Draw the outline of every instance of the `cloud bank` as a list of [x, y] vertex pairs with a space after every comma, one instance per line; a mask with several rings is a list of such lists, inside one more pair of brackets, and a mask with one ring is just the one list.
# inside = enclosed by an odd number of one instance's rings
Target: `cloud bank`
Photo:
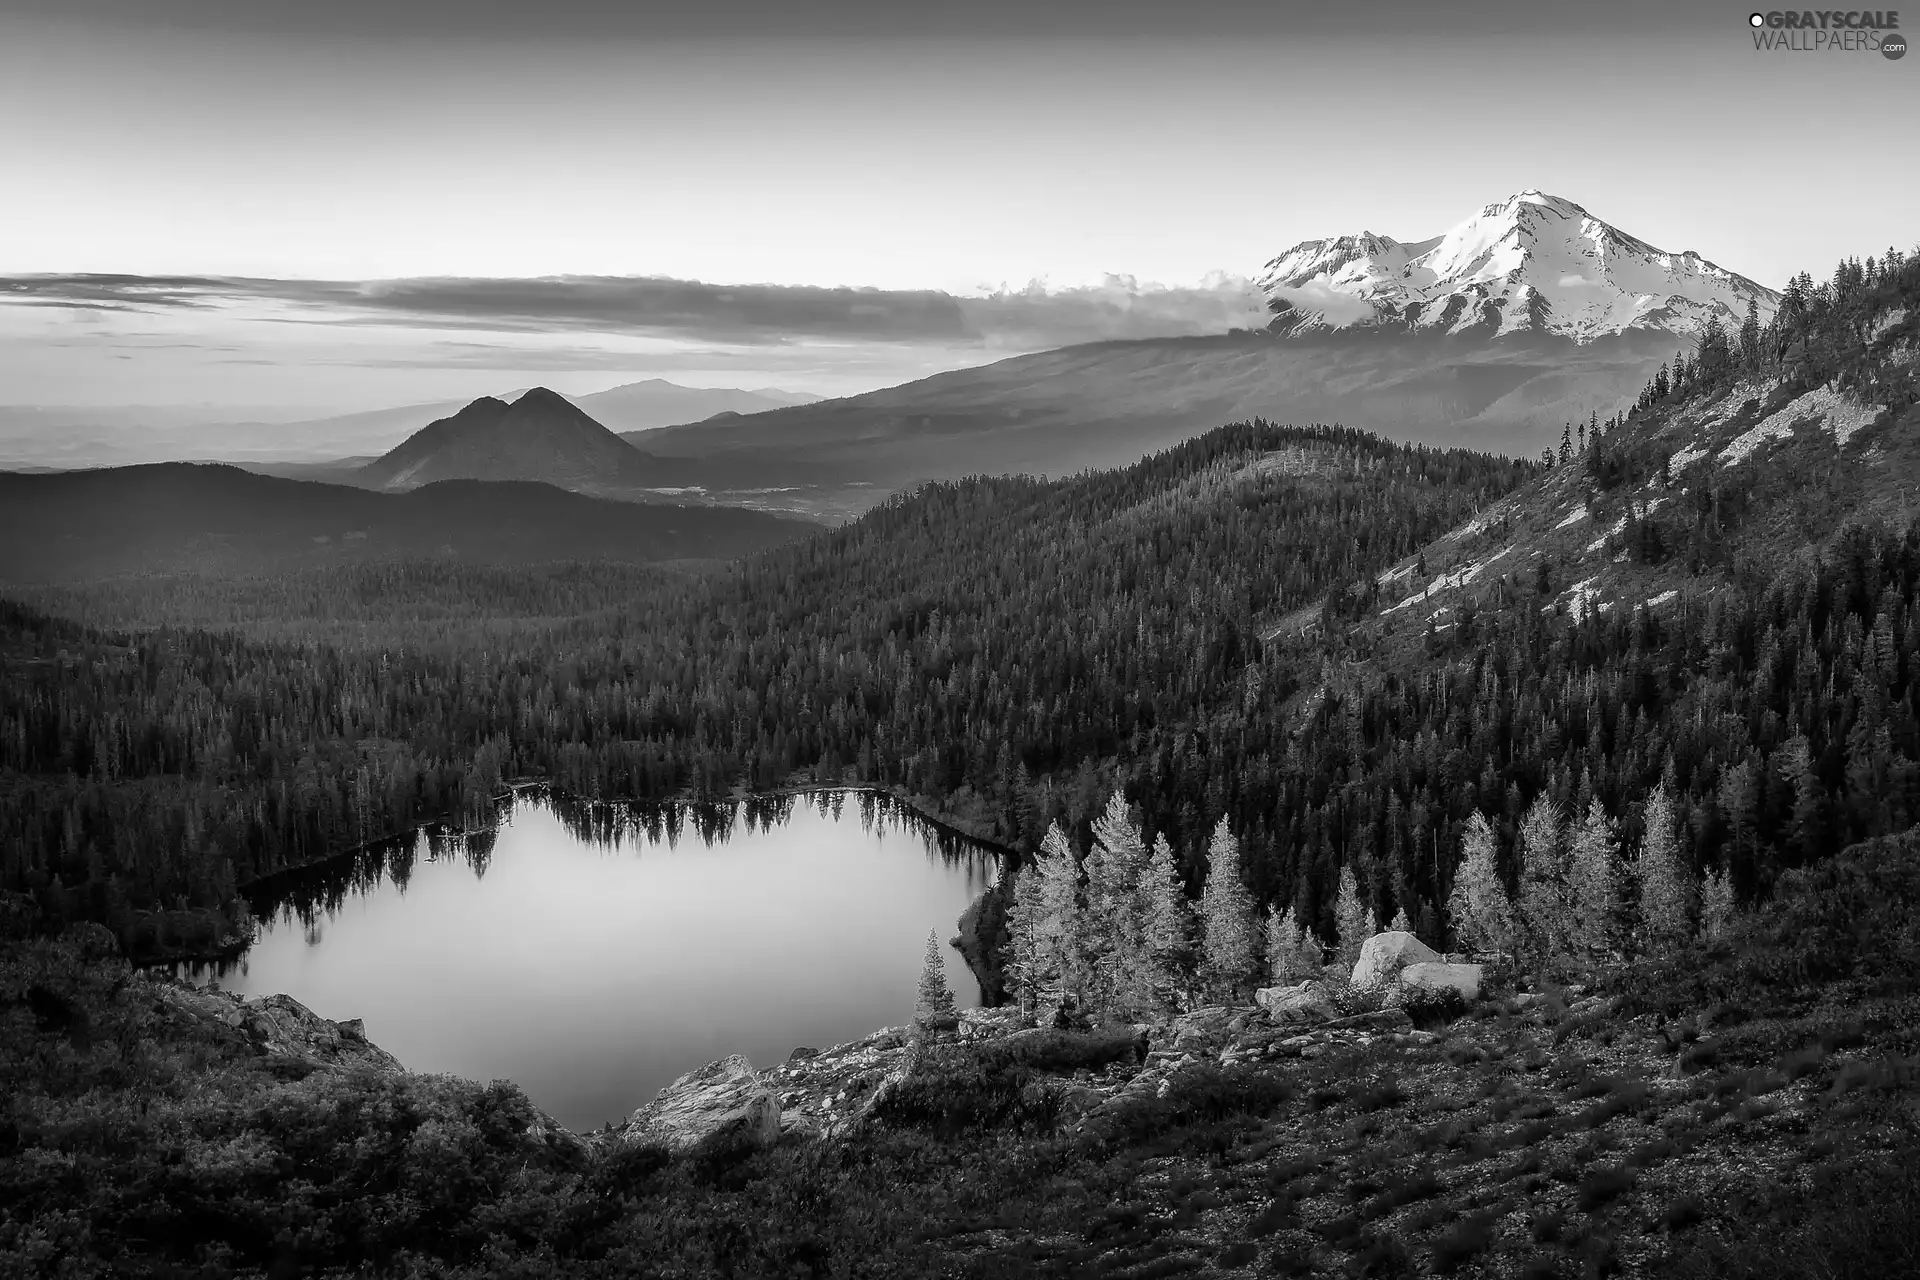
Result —
[[803, 342], [978, 345], [989, 348], [1034, 350], [1092, 341], [1217, 333], [1262, 322], [1261, 300], [1246, 280], [1219, 275], [1190, 288], [1143, 284], [1127, 276], [1109, 276], [1097, 284], [1053, 289], [1042, 282], [970, 296], [935, 291], [755, 284], [720, 284], [658, 277], [424, 278], [365, 281], [285, 280], [232, 277], [73, 274], [0, 277], [0, 303], [108, 312], [251, 311], [259, 319], [280, 323], [495, 331], [505, 333], [600, 333], [751, 346]]

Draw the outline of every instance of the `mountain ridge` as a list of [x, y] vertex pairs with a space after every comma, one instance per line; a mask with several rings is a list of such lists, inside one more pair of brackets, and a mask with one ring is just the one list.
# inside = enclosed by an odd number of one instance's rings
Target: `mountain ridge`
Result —
[[1438, 236], [1408, 243], [1370, 232], [1302, 241], [1267, 262], [1256, 280], [1275, 312], [1274, 331], [1293, 332], [1375, 326], [1497, 336], [1528, 332], [1553, 333], [1583, 342], [1636, 330], [1695, 336], [1713, 319], [1729, 330], [1740, 326], [1750, 300], [1763, 322], [1771, 317], [1782, 295], [1688, 250], [1672, 254], [1615, 227], [1570, 200], [1530, 189], [1492, 203]]

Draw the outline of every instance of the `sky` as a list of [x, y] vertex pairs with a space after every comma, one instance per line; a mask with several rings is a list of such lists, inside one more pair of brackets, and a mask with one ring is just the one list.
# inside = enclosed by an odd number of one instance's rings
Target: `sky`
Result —
[[643, 378], [843, 394], [1028, 350], [1111, 336], [1219, 331], [1255, 313], [1245, 277], [1298, 240], [1368, 230], [1419, 240], [1527, 187], [1558, 194], [1663, 249], [1690, 250], [1767, 284], [1912, 241], [1920, 179], [1904, 160], [1920, 111], [1920, 58], [1756, 52], [1741, 3], [1229, 4], [1216, 0], [906, 5], [855, 0], [717, 0], [680, 4], [497, 0], [0, 0], [0, 206], [0, 404], [205, 406], [207, 412], [318, 415], [541, 383], [580, 393]]

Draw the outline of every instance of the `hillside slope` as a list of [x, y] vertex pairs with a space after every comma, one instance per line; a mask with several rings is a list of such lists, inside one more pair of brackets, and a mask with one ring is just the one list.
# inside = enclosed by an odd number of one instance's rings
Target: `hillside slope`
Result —
[[1336, 421], [1401, 441], [1532, 455], [1556, 438], [1564, 421], [1622, 408], [1673, 349], [1669, 340], [1633, 337], [1583, 345], [1552, 337], [1484, 341], [1363, 333], [1293, 340], [1255, 334], [1101, 343], [1018, 357], [858, 396], [647, 434], [646, 446], [654, 455], [693, 459], [702, 484], [860, 481], [885, 491], [922, 479], [1016, 472], [1056, 475], [1124, 464], [1231, 420]]
[[0, 472], [0, 581], [49, 582], [145, 572], [264, 573], [301, 567], [413, 558], [488, 564], [597, 559], [636, 562], [689, 558], [731, 558], [808, 535], [816, 525], [733, 508], [645, 505], [602, 500], [531, 482], [444, 481], [399, 494], [262, 476], [224, 465], [173, 463], [31, 476]]

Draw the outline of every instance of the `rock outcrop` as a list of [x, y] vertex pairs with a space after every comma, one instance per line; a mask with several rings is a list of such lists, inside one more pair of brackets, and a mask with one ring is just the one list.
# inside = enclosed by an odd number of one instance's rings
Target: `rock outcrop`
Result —
[[360, 1018], [337, 1022], [319, 1016], [290, 996], [279, 994], [244, 999], [223, 991], [194, 988], [171, 982], [158, 982], [153, 989], [160, 1003], [181, 1018], [220, 1023], [242, 1031], [259, 1052], [320, 1067], [343, 1068], [363, 1067], [394, 1074], [405, 1070], [396, 1058], [368, 1040]]
[[1386, 931], [1366, 939], [1351, 975], [1353, 985], [1364, 989], [1383, 986], [1394, 980], [1405, 967], [1413, 964], [1441, 962], [1442, 957], [1411, 933], [1403, 931]]
[[772, 1145], [782, 1131], [780, 1102], [744, 1056], [736, 1054], [688, 1072], [660, 1090], [654, 1099], [634, 1111], [619, 1133], [628, 1142], [660, 1145], [677, 1155], [710, 1140], [738, 1140], [754, 1146]]
[[1264, 988], [1255, 993], [1256, 1003], [1266, 1011], [1270, 1020], [1277, 1025], [1310, 1025], [1333, 1020], [1340, 1016], [1331, 988], [1319, 979], [1287, 987]]

